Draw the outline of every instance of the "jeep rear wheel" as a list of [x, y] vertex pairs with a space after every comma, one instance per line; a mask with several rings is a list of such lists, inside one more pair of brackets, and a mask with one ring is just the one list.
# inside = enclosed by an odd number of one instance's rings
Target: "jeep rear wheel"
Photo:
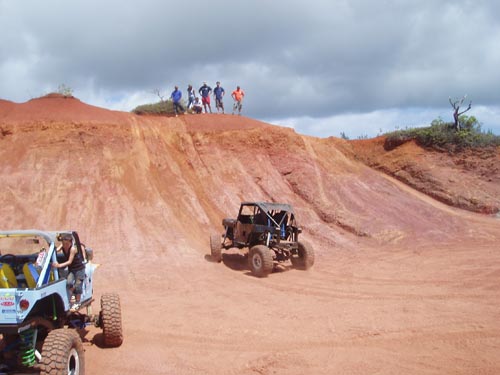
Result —
[[103, 332], [104, 344], [108, 347], [116, 347], [121, 345], [123, 341], [121, 311], [120, 299], [117, 293], [109, 293], [102, 295], [101, 300], [100, 322]]
[[80, 375], [84, 375], [85, 371], [85, 364], [84, 351], [81, 339], [77, 332], [72, 329], [55, 329], [47, 335], [42, 348], [42, 360], [40, 366], [40, 375], [65, 375], [69, 374]]
[[273, 266], [273, 255], [271, 250], [267, 247], [263, 245], [256, 245], [250, 249], [248, 258], [249, 266], [253, 275], [259, 277], [265, 277], [272, 272]]
[[312, 267], [314, 263], [315, 258], [314, 257], [314, 252], [312, 246], [308, 242], [304, 241], [298, 241], [298, 250], [297, 254], [293, 254], [290, 258], [293, 266], [298, 269], [306, 270]]
[[211, 258], [213, 262], [221, 262], [222, 258], [222, 245], [220, 239], [220, 235], [216, 234], [212, 234], [210, 237]]

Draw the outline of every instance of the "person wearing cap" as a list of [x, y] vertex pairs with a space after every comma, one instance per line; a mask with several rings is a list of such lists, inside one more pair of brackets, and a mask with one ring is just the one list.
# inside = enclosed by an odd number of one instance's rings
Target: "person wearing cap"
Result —
[[243, 99], [245, 95], [244, 91], [240, 89], [240, 86], [237, 86], [236, 90], [233, 91], [231, 95], [234, 101], [232, 114], [234, 115], [235, 110], [237, 109], [238, 111], [238, 115], [241, 115], [242, 103]]
[[213, 91], [215, 100], [216, 102], [216, 107], [218, 114], [220, 109], [221, 111], [222, 109], [222, 114], [224, 114], [223, 97], [225, 93], [225, 89], [220, 86], [220, 82], [218, 81], [217, 80], [216, 85], [216, 86]]
[[178, 86], [175, 86], [175, 88], [173, 92], [171, 93], [171, 97], [173, 104], [175, 115], [177, 118], [179, 109], [180, 109], [180, 111], [184, 112], [184, 109], [181, 103], [182, 93], [178, 88]]
[[210, 101], [210, 95], [212, 91], [211, 87], [206, 84], [208, 83], [204, 82], [203, 83], [203, 87], [202, 85], [199, 89], [199, 94], [200, 94], [202, 98], [202, 103], [206, 114], [207, 112], [207, 105], [211, 114], [212, 113]]
[[80, 307], [80, 302], [82, 291], [82, 285], [85, 278], [85, 269], [84, 258], [73, 244], [73, 236], [69, 233], [64, 233], [60, 237], [62, 244], [57, 249], [57, 251], [62, 251], [64, 261], [60, 263], [56, 261], [52, 263], [52, 267], [59, 269], [68, 268], [67, 281], [68, 287], [74, 296], [75, 300], [71, 307], [72, 310], [78, 310]]

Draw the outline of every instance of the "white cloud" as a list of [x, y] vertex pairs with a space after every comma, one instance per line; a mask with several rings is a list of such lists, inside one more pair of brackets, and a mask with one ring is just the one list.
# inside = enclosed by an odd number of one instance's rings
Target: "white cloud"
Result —
[[498, 130], [497, 106], [500, 101], [500, 54], [497, 45], [500, 38], [499, 3], [492, 0], [471, 1], [395, 0], [316, 0], [312, 2], [292, 2], [284, 0], [256, 0], [237, 3], [227, 0], [213, 0], [208, 7], [206, 1], [168, 2], [161, 0], [146, 0], [142, 2], [46, 0], [42, 2], [0, 1], [0, 98], [21, 102], [55, 89], [63, 83], [72, 88], [76, 97], [91, 104], [129, 111], [138, 105], [140, 100], [155, 101], [148, 93], [157, 88], [167, 93], [176, 85], [185, 90], [189, 82], [196, 88], [205, 80], [212, 84], [219, 79], [229, 93], [238, 84], [246, 91], [245, 115], [274, 123], [286, 119], [305, 132], [324, 135], [338, 135], [340, 130], [351, 136], [376, 135], [379, 130], [432, 121], [434, 112], [448, 114], [447, 98], [468, 94], [475, 108], [485, 108], [477, 113], [477, 119]]

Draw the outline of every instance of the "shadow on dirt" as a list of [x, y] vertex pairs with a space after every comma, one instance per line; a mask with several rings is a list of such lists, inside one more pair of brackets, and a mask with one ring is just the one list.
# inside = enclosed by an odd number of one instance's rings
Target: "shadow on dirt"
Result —
[[233, 270], [244, 271], [250, 271], [248, 264], [248, 258], [247, 254], [238, 254], [232, 253], [234, 254], [223, 254], [222, 258], [222, 262], [229, 268]]
[[98, 333], [92, 338], [91, 342], [96, 346], [101, 349], [105, 349], [109, 348], [104, 344], [104, 336], [102, 333]]
[[[229, 253], [222, 253], [222, 263], [228, 267], [234, 270], [241, 270], [239, 271], [245, 270], [249, 271], [247, 254]], [[210, 254], [205, 254], [205, 260], [209, 262], [214, 262]]]
[[[248, 276], [253, 276], [250, 270], [248, 263], [248, 254], [230, 253], [231, 254], [223, 253], [222, 256], [222, 263], [229, 268], [236, 271], [245, 271], [244, 274]], [[293, 266], [291, 265], [280, 263], [275, 263], [272, 273], [276, 273], [287, 272], [293, 269]], [[206, 253], [205, 258], [206, 261], [213, 262], [211, 255], [207, 254]]]
[[104, 345], [104, 337], [102, 332], [100, 332], [96, 333], [93, 337], [91, 337], [92, 333], [88, 329], [84, 328], [86, 329], [77, 330], [83, 343], [85, 344], [85, 343], [97, 346], [99, 348], [104, 349], [109, 348]]

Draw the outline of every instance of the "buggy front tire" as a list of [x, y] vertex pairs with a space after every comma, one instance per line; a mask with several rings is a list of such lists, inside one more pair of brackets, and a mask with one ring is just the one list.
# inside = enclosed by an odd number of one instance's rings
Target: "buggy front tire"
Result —
[[211, 258], [213, 262], [217, 262], [218, 263], [222, 261], [222, 246], [220, 238], [220, 235], [216, 234], [211, 234], [210, 238]]
[[250, 269], [253, 275], [260, 278], [265, 277], [272, 272], [274, 263], [273, 258], [272, 250], [267, 247], [263, 245], [256, 245], [250, 249], [249, 254], [248, 260]]
[[297, 269], [306, 270], [312, 267], [314, 264], [315, 259], [313, 247], [308, 242], [304, 241], [298, 241], [298, 249], [297, 254], [292, 254], [290, 259], [293, 266]]
[[119, 295], [115, 293], [107, 293], [102, 295], [101, 300], [100, 323], [101, 327], [103, 330], [104, 345], [108, 347], [117, 347], [121, 345], [123, 341], [121, 311], [121, 307]]
[[40, 365], [40, 375], [65, 375], [70, 374], [81, 375], [85, 375], [85, 359], [83, 345], [80, 337], [76, 331], [71, 329], [62, 328], [50, 331], [45, 340], [42, 347], [42, 359]]

